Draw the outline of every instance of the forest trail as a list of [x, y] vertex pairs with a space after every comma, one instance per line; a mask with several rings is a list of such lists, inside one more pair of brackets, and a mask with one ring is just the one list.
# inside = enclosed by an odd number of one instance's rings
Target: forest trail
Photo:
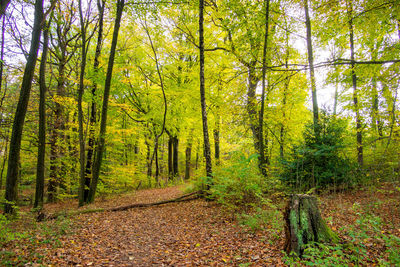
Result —
[[[220, 208], [213, 203], [198, 199], [186, 202], [172, 203], [153, 207], [132, 209], [126, 211], [85, 214], [77, 216], [72, 219], [71, 233], [59, 237], [61, 243], [58, 248], [49, 247], [45, 248], [43, 246], [37, 248], [46, 254], [45, 262], [58, 266], [62, 265], [125, 266], [229, 266], [242, 264], [256, 266], [262, 266], [283, 265], [281, 258], [282, 240], [276, 238], [268, 237], [264, 231], [256, 234], [247, 232], [231, 220], [221, 214]], [[143, 190], [135, 194], [97, 202], [96, 207], [113, 207], [127, 204], [151, 202], [173, 198], [183, 194], [177, 186], [171, 188]]]
[[[0, 259], [6, 255], [10, 266], [43, 266], [35, 263], [54, 266], [234, 266], [283, 266], [284, 256], [282, 252], [284, 239], [283, 227], [271, 228], [272, 221], [268, 222], [265, 228], [254, 233], [240, 226], [231, 214], [227, 214], [214, 202], [209, 202], [199, 199], [190, 201], [170, 203], [164, 205], [130, 209], [125, 211], [89, 213], [37, 223], [32, 225], [26, 220], [19, 220], [26, 223], [18, 227], [28, 230], [28, 235], [24, 238], [8, 243], [0, 252]], [[345, 242], [350, 240], [346, 228], [356, 225], [356, 220], [363, 218], [369, 214], [374, 214], [384, 219], [381, 231], [400, 237], [400, 195], [396, 184], [385, 183], [376, 187], [372, 186], [352, 191], [332, 193], [319, 196], [319, 206], [323, 216], [329, 225]], [[94, 204], [83, 207], [77, 210], [118, 207], [136, 203], [151, 203], [175, 198], [184, 194], [180, 186], [166, 188], [142, 190], [127, 194], [115, 195], [110, 198], [99, 197]], [[369, 238], [364, 241], [367, 259], [373, 260], [381, 255], [386, 249], [384, 243]], [[46, 212], [51, 214], [64, 210], [76, 210], [76, 200], [68, 201], [45, 205]], [[23, 216], [32, 215], [27, 208]], [[286, 201], [280, 201], [279, 207], [283, 207]]]

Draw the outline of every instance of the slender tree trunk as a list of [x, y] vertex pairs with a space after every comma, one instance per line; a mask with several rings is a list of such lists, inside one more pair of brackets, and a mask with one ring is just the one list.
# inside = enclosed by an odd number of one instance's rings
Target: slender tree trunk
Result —
[[317, 93], [315, 77], [314, 64], [313, 50], [312, 41], [312, 36], [311, 23], [309, 13], [309, 5], [308, 0], [304, 0], [305, 11], [305, 15], [306, 21], [305, 20], [306, 27], [307, 39], [307, 43], [308, 59], [310, 72], [311, 90], [312, 96], [313, 114], [314, 130], [317, 130], [319, 115], [317, 97]]
[[214, 136], [215, 164], [218, 165], [220, 164], [220, 134], [221, 114], [221, 108], [219, 103], [221, 95], [220, 97], [221, 86], [222, 88], [221, 80], [219, 80], [218, 89], [218, 96], [217, 94], [218, 100], [216, 106], [215, 123], [215, 127], [213, 133]]
[[[2, 24], [1, 41], [1, 47], [0, 64], [0, 94], [2, 90], [3, 73], [4, 61], [4, 48], [5, 38], [4, 39], [5, 32], [5, 15], [2, 20]], [[0, 107], [2, 107], [2, 105], [3, 101], [0, 102]]]
[[115, 23], [112, 41], [109, 60], [108, 65], [106, 79], [104, 89], [104, 94], [101, 118], [99, 138], [98, 146], [96, 148], [96, 160], [93, 167], [93, 176], [91, 184], [88, 198], [89, 202], [93, 202], [94, 200], [100, 171], [103, 153], [105, 146], [105, 139], [107, 118], [108, 102], [110, 91], [112, 74], [117, 43], [119, 29], [124, 6], [125, 3], [124, 0], [117, 0], [117, 10]]
[[156, 185], [159, 186], [160, 186], [159, 179], [160, 172], [159, 167], [158, 149], [158, 142], [156, 142], [155, 147], [155, 167], [156, 167], [155, 171], [155, 175]]
[[86, 42], [87, 44], [86, 35], [86, 30], [82, 7], [82, 0], [79, 0], [79, 13], [81, 28], [81, 57], [80, 68], [81, 66], [80, 74], [77, 105], [78, 105], [78, 120], [79, 128], [78, 126], [79, 138], [79, 145], [80, 151], [79, 156], [80, 170], [79, 175], [80, 179], [79, 198], [79, 206], [83, 206], [85, 202], [84, 198], [85, 178], [85, 147], [84, 132], [83, 119], [84, 121], [83, 114], [82, 103], [84, 91], [84, 80], [86, 64]]
[[290, 55], [289, 44], [289, 33], [290, 32], [286, 31], [286, 51], [285, 64], [286, 74], [282, 98], [282, 122], [280, 130], [280, 139], [279, 143], [280, 147], [280, 159], [284, 159], [285, 136], [286, 129], [285, 128], [286, 118], [286, 114], [287, 96], [289, 88], [290, 83], [289, 70], [289, 59]]
[[146, 141], [145, 143], [146, 143], [147, 150], [146, 154], [147, 176], [149, 180], [149, 187], [151, 187], [152, 168], [151, 154], [151, 150], [150, 143]]
[[[86, 159], [85, 178], [84, 197], [84, 201], [88, 202], [89, 189], [90, 187], [94, 157], [95, 135], [95, 126], [97, 121], [96, 118], [97, 115], [96, 100], [97, 84], [95, 81], [91, 91], [92, 97], [91, 109], [90, 114], [90, 125], [87, 156]], [[94, 61], [94, 71], [97, 77], [99, 66], [99, 60], [101, 53], [101, 49], [103, 37], [103, 29], [104, 13], [105, 1], [97, 0], [97, 6], [99, 14], [99, 20], [98, 35], [95, 54]], [[135, 149], [135, 154], [139, 154], [138, 153]], [[134, 147], [137, 149], [137, 146]]]
[[215, 159], [215, 164], [218, 165], [219, 165], [220, 161], [220, 125], [219, 121], [216, 121], [215, 126], [216, 127], [213, 132], [214, 137], [214, 141]]
[[168, 143], [168, 177], [171, 181], [173, 178], [173, 138], [170, 134], [169, 136]]
[[44, 193], [45, 171], [45, 162], [46, 130], [46, 91], [47, 92], [45, 74], [46, 76], [46, 64], [48, 51], [49, 37], [49, 32], [48, 25], [50, 25], [50, 21], [47, 26], [45, 22], [44, 25], [43, 36], [44, 40], [43, 44], [43, 48], [40, 65], [39, 87], [40, 91], [39, 108], [39, 122], [38, 145], [37, 172], [36, 175], [36, 186], [35, 195], [34, 208], [42, 208], [43, 204]]
[[196, 171], [198, 169], [199, 161], [199, 155], [200, 145], [198, 140], [197, 144], [196, 155], [195, 167]]
[[204, 149], [204, 154], [206, 161], [206, 173], [208, 182], [207, 189], [208, 189], [211, 182], [212, 176], [212, 168], [211, 153], [209, 137], [208, 130], [207, 115], [205, 94], [205, 90], [204, 59], [204, 31], [203, 27], [204, 21], [204, 0], [200, 0], [199, 3], [199, 42], [200, 64], [200, 93], [201, 101], [202, 119], [203, 127]]
[[179, 165], [178, 152], [178, 148], [179, 140], [177, 136], [174, 136], [173, 141], [173, 177], [176, 178], [179, 176], [179, 168], [178, 170]]
[[17, 199], [17, 194], [19, 167], [20, 154], [22, 135], [23, 127], [27, 110], [35, 67], [37, 59], [38, 49], [39, 49], [40, 39], [43, 17], [43, 0], [36, 0], [35, 5], [34, 25], [32, 31], [31, 44], [22, 82], [19, 99], [14, 119], [10, 144], [10, 148], [6, 184], [6, 188], [5, 199], [7, 202], [4, 209], [5, 213], [13, 213], [14, 210], [13, 205]]
[[[63, 159], [65, 155], [65, 136], [64, 132], [65, 128], [65, 119], [63, 116], [63, 108], [62, 104], [57, 101], [55, 105], [53, 128], [51, 131], [50, 144], [50, 177], [48, 185], [48, 201], [53, 203], [56, 199], [57, 193], [57, 186], [65, 187], [64, 180], [65, 182], [65, 169]], [[57, 92], [57, 96], [61, 97], [65, 97], [65, 67], [66, 63], [65, 59], [66, 57], [65, 53], [66, 53], [65, 47], [61, 48], [62, 52], [62, 58], [58, 64], [58, 73]]]
[[261, 103], [261, 107], [259, 115], [259, 167], [264, 177], [267, 177], [267, 172], [265, 158], [264, 138], [263, 127], [264, 121], [265, 99], [266, 80], [267, 58], [268, 35], [269, 31], [269, 8], [270, 0], [265, 0], [265, 10], [266, 14], [265, 21], [264, 46], [263, 47], [262, 70], [262, 86]]
[[354, 41], [353, 20], [352, 4], [350, 0], [348, 8], [349, 23], [350, 45], [351, 67], [351, 72], [353, 92], [353, 98], [354, 108], [356, 115], [356, 130], [357, 152], [357, 160], [360, 167], [364, 166], [363, 165], [363, 155], [362, 132], [362, 126], [361, 117], [359, 109], [358, 101], [357, 78], [355, 70], [355, 62]]
[[0, 191], [3, 187], [3, 175], [5, 167], [5, 165], [7, 161], [7, 157], [9, 138], [9, 132], [7, 129], [7, 133], [5, 141], [5, 148], [3, 158], [4, 156], [3, 160], [0, 175]]
[[185, 152], [185, 180], [188, 180], [190, 178], [191, 160], [192, 145], [192, 141], [191, 138], [189, 138]]
[[256, 61], [253, 61], [247, 66], [248, 70], [248, 77], [247, 100], [247, 111], [249, 116], [250, 128], [252, 132], [254, 141], [255, 150], [259, 153], [260, 145], [260, 138], [259, 133], [260, 135], [259, 122], [259, 115], [257, 118], [257, 105], [256, 90], [258, 82], [259, 81], [256, 75], [256, 68], [255, 70]]

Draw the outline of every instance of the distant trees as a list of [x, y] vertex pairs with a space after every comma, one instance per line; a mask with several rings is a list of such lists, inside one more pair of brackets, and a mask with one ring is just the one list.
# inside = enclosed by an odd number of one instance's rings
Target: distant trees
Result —
[[[121, 0], [116, 2], [59, 0], [41, 3], [49, 8], [38, 23], [37, 15], [33, 24], [28, 13], [34, 11], [32, 3], [16, 1], [10, 2], [3, 18], [0, 100], [0, 152], [2, 173], [7, 173], [6, 204], [9, 213], [18, 196], [17, 184], [37, 184], [35, 206], [40, 207], [45, 200], [49, 201], [78, 196], [80, 205], [93, 201], [96, 193], [106, 193], [153, 186], [162, 186], [180, 179], [201, 176], [198, 168], [204, 168], [208, 179], [231, 159], [231, 152], [241, 150], [245, 155], [258, 154], [259, 170], [266, 181], [278, 173], [283, 163], [298, 159], [293, 149], [299, 153], [308, 140], [303, 132], [311, 119], [315, 130], [324, 130], [323, 125], [317, 125], [321, 119], [326, 100], [322, 95], [335, 90], [333, 112], [337, 118], [349, 122], [344, 136], [349, 157], [362, 171], [379, 169], [391, 175], [397, 175], [398, 155], [398, 114], [399, 28], [398, 7], [391, 1], [383, 3], [373, 0], [346, 0], [338, 6], [336, 2], [307, 0], [295, 1], [265, 1], [261, 4], [253, 1], [191, 2], [152, 2], [128, 4]], [[48, 32], [48, 42], [39, 42], [38, 24]], [[41, 46], [40, 67], [34, 64]], [[7, 5], [7, 1], [1, 1], [1, 9]], [[30, 52], [25, 54], [30, 38]], [[325, 131], [315, 138], [325, 138]]]

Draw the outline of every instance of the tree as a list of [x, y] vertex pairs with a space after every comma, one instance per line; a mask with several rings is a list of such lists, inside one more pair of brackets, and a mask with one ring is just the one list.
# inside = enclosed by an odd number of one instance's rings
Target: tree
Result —
[[[88, 202], [88, 198], [92, 172], [94, 152], [95, 138], [95, 126], [97, 119], [96, 99], [97, 85], [97, 81], [94, 81], [91, 92], [91, 97], [90, 122], [90, 128], [89, 133], [87, 154], [86, 161], [85, 175], [84, 192], [84, 202]], [[99, 60], [101, 53], [101, 49], [103, 41], [103, 33], [104, 13], [106, 1], [104, 0], [97, 0], [97, 8], [99, 13], [98, 32], [97, 42], [96, 47], [94, 61], [94, 72], [96, 76], [99, 71]]]
[[43, 0], [35, 0], [35, 12], [34, 25], [32, 31], [32, 35], [30, 49], [21, 85], [20, 94], [14, 119], [10, 144], [9, 156], [6, 183], [6, 188], [5, 197], [6, 201], [4, 210], [6, 214], [15, 212], [13, 206], [17, 199], [17, 190], [18, 184], [19, 166], [21, 143], [23, 127], [28, 104], [37, 57], [39, 46], [43, 20], [44, 19], [43, 8]]
[[[201, 101], [202, 123], [203, 127], [204, 149], [204, 154], [206, 161], [206, 172], [208, 183], [210, 183], [212, 178], [212, 166], [210, 144], [208, 131], [207, 112], [206, 108], [205, 89], [204, 64], [204, 0], [200, 0], [199, 3], [199, 46], [200, 62], [199, 60], [200, 66], [200, 93]], [[208, 184], [207, 187], [210, 185]]]
[[112, 73], [113, 69], [116, 50], [118, 40], [118, 36], [121, 20], [122, 15], [125, 3], [125, 0], [117, 0], [116, 6], [117, 8], [116, 16], [109, 58], [107, 72], [104, 89], [103, 103], [102, 107], [100, 127], [98, 146], [96, 147], [95, 154], [96, 154], [95, 161], [93, 167], [93, 174], [89, 193], [88, 200], [89, 202], [93, 202], [95, 197], [96, 190], [99, 177], [102, 159], [105, 146], [105, 139], [107, 120], [108, 101], [109, 99], [111, 83]]
[[34, 204], [34, 208], [42, 208], [43, 204], [44, 191], [45, 175], [46, 135], [46, 95], [47, 88], [46, 85], [46, 69], [47, 59], [49, 40], [49, 30], [48, 25], [50, 24], [50, 20], [48, 23], [44, 23], [43, 38], [43, 48], [40, 65], [39, 87], [40, 91], [39, 114], [39, 122], [38, 145], [37, 167], [36, 182], [35, 199]]
[[79, 144], [80, 150], [79, 156], [80, 168], [79, 177], [80, 175], [79, 200], [79, 206], [83, 205], [85, 200], [84, 198], [85, 176], [85, 145], [83, 123], [83, 119], [82, 100], [84, 92], [84, 80], [86, 64], [87, 49], [87, 43], [88, 41], [86, 37], [86, 32], [88, 21], [85, 21], [84, 19], [82, 7], [82, 0], [79, 0], [79, 13], [81, 29], [81, 63], [79, 84], [78, 95], [78, 111], [79, 133]]
[[355, 59], [354, 42], [353, 19], [353, 9], [352, 0], [348, 0], [347, 5], [348, 22], [349, 32], [350, 53], [351, 59], [351, 75], [353, 91], [353, 96], [354, 110], [356, 114], [356, 129], [357, 151], [357, 159], [358, 163], [362, 168], [363, 164], [363, 155], [362, 132], [362, 125], [360, 112], [359, 107], [358, 98], [357, 81], [357, 77], [355, 69]]
[[269, 10], [270, 0], [265, 0], [264, 2], [266, 7], [265, 8], [266, 17], [265, 18], [265, 27], [264, 44], [263, 48], [262, 69], [262, 84], [261, 103], [261, 107], [259, 115], [259, 138], [260, 136], [259, 145], [259, 167], [263, 175], [267, 177], [267, 173], [265, 165], [266, 162], [265, 157], [263, 132], [264, 120], [265, 93], [266, 84], [266, 80], [267, 56], [268, 37], [269, 27]]
[[308, 62], [309, 64], [310, 78], [312, 97], [313, 114], [313, 118], [315, 129], [317, 129], [318, 119], [319, 115], [318, 114], [318, 105], [317, 100], [316, 83], [315, 79], [314, 62], [313, 51], [312, 40], [311, 23], [309, 13], [309, 6], [308, 1], [310, 0], [304, 0], [305, 18], [306, 18], [305, 22], [306, 26], [307, 40]]

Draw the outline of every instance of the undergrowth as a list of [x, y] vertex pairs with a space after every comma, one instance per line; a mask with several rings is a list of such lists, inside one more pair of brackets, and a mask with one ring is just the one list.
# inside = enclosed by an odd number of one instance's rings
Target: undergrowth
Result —
[[[285, 263], [291, 266], [298, 266], [302, 265], [311, 266], [367, 266], [372, 264], [382, 266], [400, 266], [400, 238], [390, 233], [386, 233], [382, 228], [383, 222], [381, 218], [366, 211], [361, 209], [360, 204], [353, 204], [353, 209], [357, 216], [355, 224], [340, 228], [346, 238], [343, 243], [331, 244], [313, 243], [308, 245], [304, 252], [303, 258], [300, 259], [294, 255], [286, 255], [284, 258]], [[379, 259], [372, 259], [369, 254], [369, 249], [377, 249], [378, 246], [384, 250]]]
[[[42, 252], [35, 249], [39, 244], [47, 244], [53, 247], [58, 247], [62, 246], [60, 239], [61, 236], [71, 233], [71, 222], [68, 218], [60, 216], [57, 220], [39, 223], [36, 223], [33, 218], [29, 217], [29, 214], [25, 214], [21, 213], [19, 218], [10, 219], [0, 213], [0, 247], [2, 248], [0, 251], [0, 266], [21, 266], [32, 263], [41, 264], [45, 264], [45, 254]], [[18, 224], [24, 224], [18, 228]]]

